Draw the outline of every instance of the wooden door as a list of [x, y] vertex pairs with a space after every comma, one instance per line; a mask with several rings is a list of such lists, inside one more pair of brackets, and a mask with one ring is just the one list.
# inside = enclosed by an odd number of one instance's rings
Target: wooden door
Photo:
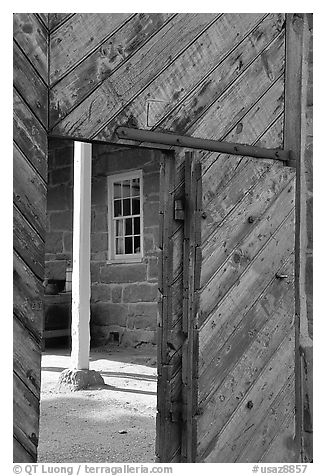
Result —
[[195, 442], [192, 422], [196, 408], [195, 403], [192, 373], [195, 372], [197, 360], [196, 336], [194, 322], [198, 300], [195, 296], [195, 287], [199, 288], [200, 244], [200, 224], [199, 215], [201, 199], [201, 182], [200, 163], [195, 153], [185, 152], [183, 163], [177, 168], [173, 155], [164, 154], [161, 161], [160, 206], [160, 258], [158, 344], [158, 384], [156, 450], [158, 462], [186, 462]]
[[48, 47], [47, 28], [44, 22], [44, 14], [16, 13], [13, 18], [14, 46], [14, 62], [13, 75], [14, 83], [13, 120], [13, 225], [14, 229], [13, 274], [13, 419], [13, 456], [14, 462], [24, 463], [36, 461], [38, 441], [41, 358], [41, 348], [43, 312], [42, 305], [44, 270], [44, 246], [46, 223], [47, 164], [48, 149], [47, 140], [48, 96], [47, 78], [48, 58]]
[[[243, 158], [239, 167], [233, 167], [232, 161], [240, 158], [225, 157], [234, 171], [226, 181], [199, 153], [187, 153], [183, 164], [176, 173], [172, 158], [163, 161], [161, 171], [161, 231], [161, 294], [159, 331], [160, 357], [158, 394], [157, 451], [160, 462], [294, 462], [299, 460], [295, 440], [295, 339], [294, 314], [294, 224], [295, 170], [280, 163], [261, 159]], [[183, 216], [180, 216], [180, 202], [183, 203]]]
[[[193, 425], [196, 436], [196, 449], [194, 457], [195, 462], [291, 462], [298, 461], [295, 445], [295, 339], [294, 316], [294, 228], [295, 170], [278, 162], [244, 157], [226, 182], [209, 162], [202, 161], [202, 199], [201, 238], [202, 260], [200, 279], [198, 322], [198, 369], [196, 387], [197, 407]], [[239, 162], [238, 158], [225, 157], [233, 168], [232, 160]]]

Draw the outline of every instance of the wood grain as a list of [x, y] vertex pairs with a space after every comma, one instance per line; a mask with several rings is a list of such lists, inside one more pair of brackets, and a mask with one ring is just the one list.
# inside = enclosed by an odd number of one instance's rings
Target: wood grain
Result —
[[45, 208], [46, 200], [46, 187], [44, 182], [31, 166], [16, 145], [14, 145], [14, 153], [13, 157], [14, 161], [13, 177], [14, 189], [14, 203], [20, 211], [32, 225], [43, 240], [45, 239], [46, 212]]
[[23, 100], [16, 90], [14, 90], [13, 107], [14, 105], [13, 116], [13, 139], [23, 153], [29, 160], [45, 181], [47, 180], [47, 139], [44, 128]]
[[138, 13], [112, 36], [105, 41], [91, 54], [83, 59], [74, 69], [71, 73], [64, 77], [50, 89], [50, 126], [51, 128], [81, 102], [116, 70], [123, 63], [139, 49], [173, 16], [172, 14], [144, 13]]
[[34, 340], [33, 336], [28, 332], [26, 328], [18, 319], [14, 318], [13, 323], [13, 337], [14, 351], [13, 355], [14, 361], [13, 365], [14, 371], [20, 379], [30, 390], [35, 396], [37, 399], [40, 391], [41, 369], [41, 359], [39, 343]]
[[14, 85], [20, 95], [28, 105], [31, 110], [45, 128], [47, 127], [47, 105], [48, 91], [46, 86], [34, 69], [25, 55], [21, 51], [14, 42], [14, 72], [13, 77], [14, 81]]
[[[185, 114], [187, 109], [185, 101], [190, 92], [200, 102], [200, 92], [206, 89], [210, 81], [211, 71], [219, 68], [223, 69], [223, 73], [231, 67], [235, 55], [245, 51], [247, 56], [255, 55], [255, 51], [247, 47], [242, 41], [249, 31], [261, 21], [264, 15], [246, 15], [242, 17], [232, 14], [223, 14], [163, 72], [148, 86], [110, 123], [97, 135], [99, 139], [112, 136], [116, 126], [128, 123], [131, 116], [135, 121], [133, 126], [143, 129], [156, 129], [157, 123], [162, 121], [164, 117], [173, 111], [173, 116]], [[161, 129], [172, 130], [169, 125], [165, 125], [164, 120]], [[208, 94], [205, 98], [208, 103], [212, 99]], [[271, 21], [271, 35], [275, 34]], [[219, 74], [219, 80], [223, 80], [223, 74]], [[174, 109], [181, 103], [180, 109]], [[230, 54], [235, 47], [234, 54]], [[151, 107], [148, 111], [147, 103]]]
[[69, 18], [75, 14], [67, 13], [49, 13], [49, 28], [52, 33], [54, 29], [58, 28]]
[[[15, 40], [28, 58], [31, 63], [45, 83], [47, 83], [48, 55], [47, 46], [47, 32], [45, 27], [41, 24], [33, 13], [16, 13], [13, 17], [13, 34]], [[14, 68], [14, 74], [15, 72], [15, 66]]]
[[132, 16], [130, 13], [108, 13], [104, 15], [100, 13], [76, 13], [63, 24], [62, 27], [53, 32], [50, 37], [50, 53], [51, 57], [50, 70], [50, 84], [56, 82], [81, 60], [88, 54], [92, 52], [98, 45], [124, 24], [126, 20]]
[[44, 275], [44, 242], [16, 206], [14, 206], [13, 215], [13, 225], [14, 231], [13, 244], [16, 251], [38, 278], [42, 280]]
[[14, 396], [13, 409], [15, 417], [14, 424], [14, 435], [32, 456], [36, 461], [36, 456], [38, 440], [39, 410], [38, 411], [39, 405], [38, 399], [34, 395], [23, 383], [14, 371], [13, 378], [13, 392]]
[[20, 257], [14, 252], [13, 280], [14, 288], [14, 312], [16, 315], [34, 337], [37, 342], [41, 342], [43, 315], [43, 303], [42, 299], [43, 293], [43, 287], [41, 282], [37, 279], [33, 273]]
[[[227, 376], [222, 379], [217, 392], [211, 395], [200, 407], [200, 418], [198, 422], [198, 447], [199, 455], [203, 453], [213, 435], [226, 425], [230, 417], [239, 405], [246, 397], [249, 390], [254, 386], [257, 379], [270, 359], [276, 351], [284, 338], [290, 331], [294, 320], [288, 318], [288, 311], [293, 308], [293, 279], [281, 285], [275, 278], [266, 288], [260, 297], [245, 315], [241, 324], [243, 330], [247, 327], [250, 333], [238, 332], [233, 337], [244, 342], [238, 352], [238, 360], [229, 367]], [[283, 268], [281, 272], [290, 272], [293, 267], [293, 254]], [[218, 365], [217, 372], [221, 369], [223, 365]], [[246, 341], [249, 344], [247, 348], [243, 345]], [[236, 339], [232, 344], [236, 345]]]
[[212, 14], [200, 14], [196, 15], [186, 14], [178, 14], [152, 38], [129, 61], [124, 64], [105, 81], [89, 96], [52, 130], [53, 133], [89, 137], [95, 137], [98, 132], [110, 119], [127, 105], [147, 85], [163, 70], [187, 47], [203, 32], [217, 16]]

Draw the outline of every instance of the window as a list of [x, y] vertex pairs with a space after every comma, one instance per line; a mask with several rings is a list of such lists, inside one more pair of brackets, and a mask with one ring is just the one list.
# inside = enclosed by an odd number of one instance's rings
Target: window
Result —
[[116, 261], [136, 261], [141, 259], [143, 255], [143, 195], [142, 170], [108, 177], [108, 185], [109, 245], [109, 260]]

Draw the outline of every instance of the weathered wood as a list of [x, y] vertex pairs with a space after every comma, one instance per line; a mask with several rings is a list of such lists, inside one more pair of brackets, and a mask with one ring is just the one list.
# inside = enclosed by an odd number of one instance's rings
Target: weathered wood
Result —
[[40, 347], [39, 343], [35, 341], [34, 337], [28, 332], [26, 328], [19, 320], [14, 317], [13, 324], [13, 350], [14, 348], [13, 357], [14, 358], [13, 367], [14, 371], [20, 379], [30, 390], [35, 396], [37, 398], [40, 391], [41, 367], [41, 362]]
[[[293, 340], [291, 346], [291, 337], [286, 336], [277, 352], [270, 361], [262, 374], [258, 379], [254, 388], [248, 392], [245, 400], [241, 404], [218, 436], [218, 440], [211, 440], [210, 445], [202, 456], [202, 461], [207, 462], [220, 462], [233, 461], [238, 455], [239, 450], [241, 451], [243, 443], [254, 433], [256, 421], [264, 416], [268, 408], [271, 399], [276, 397], [279, 388], [282, 388], [291, 377], [293, 370]], [[254, 413], [249, 410], [246, 403], [250, 401], [253, 402]], [[236, 435], [241, 435], [241, 438], [236, 439]], [[281, 364], [283, 371], [279, 371]]]
[[[278, 220], [282, 218], [279, 215], [279, 209], [284, 206], [284, 212], [290, 210], [293, 205], [288, 199], [289, 193], [293, 192], [294, 182], [281, 168], [276, 175], [272, 177], [268, 175], [258, 182], [254, 188], [244, 198], [232, 211], [226, 218], [223, 223], [223, 227], [217, 227], [209, 237], [203, 248], [203, 255], [202, 286], [206, 285], [216, 272], [224, 263], [224, 267], [231, 254], [236, 252], [237, 248], [241, 247], [241, 253], [244, 255], [245, 238], [251, 235], [250, 239], [259, 241], [259, 246], [263, 246], [263, 240], [267, 238], [267, 233], [272, 233], [272, 227], [267, 230], [264, 224], [264, 220], [271, 219], [276, 215]], [[222, 241], [225, 236], [225, 230], [227, 230], [231, 239]], [[249, 243], [250, 251], [251, 254], [254, 250]], [[276, 225], [277, 221], [272, 226]], [[252, 246], [257, 246], [257, 243]]]
[[[259, 99], [282, 74], [284, 70], [284, 34], [280, 33], [277, 37], [261, 54], [250, 66], [246, 71], [237, 78], [208, 110], [204, 116], [198, 121], [196, 117], [191, 127], [187, 127], [187, 131], [199, 137], [219, 138], [229, 132], [239, 120]], [[219, 120], [217, 128], [216, 117], [224, 118], [223, 122]], [[242, 104], [239, 110], [239, 104]]]
[[[41, 25], [34, 13], [15, 13], [13, 17], [13, 32], [14, 38], [40, 76], [41, 76], [44, 82], [47, 83], [48, 57], [47, 44], [47, 32], [45, 27]], [[14, 68], [14, 75], [15, 73], [15, 66]]]
[[[226, 293], [219, 297], [219, 301], [215, 301], [214, 297], [204, 294], [209, 297], [209, 301], [205, 301], [201, 295], [201, 315], [199, 319], [199, 324], [205, 326], [201, 329], [200, 336], [202, 350], [206, 344], [218, 333], [220, 342], [224, 342], [228, 334], [232, 333], [235, 324], [239, 323], [244, 313], [250, 306], [259, 293], [270, 280], [281, 264], [293, 250], [293, 244], [291, 241], [291, 231], [293, 231], [293, 213], [290, 213], [280, 227], [270, 237], [262, 248], [253, 259], [249, 258], [247, 262], [247, 267], [242, 261], [247, 261], [240, 259], [239, 264], [245, 271], [235, 275], [240, 278], [240, 283], [236, 278], [229, 283], [226, 283]], [[237, 295], [236, 305], [230, 307], [233, 298]], [[238, 310], [241, 304], [243, 305], [241, 312]], [[218, 295], [218, 289], [214, 293]]]
[[14, 29], [13, 61], [14, 71], [14, 115], [13, 120], [14, 158], [13, 162], [14, 222], [13, 311], [14, 334], [13, 338], [14, 402], [13, 415], [14, 437], [14, 462], [25, 463], [36, 462], [37, 456], [40, 383], [40, 363], [43, 322], [43, 304], [44, 244], [46, 209], [47, 151], [48, 86], [48, 41], [47, 14], [18, 13], [13, 16]]
[[184, 242], [183, 261], [184, 265], [183, 278], [183, 307], [182, 330], [186, 337], [185, 341], [182, 348], [182, 363], [183, 425], [181, 454], [183, 462], [195, 462], [196, 458], [196, 432], [195, 415], [197, 411], [197, 386], [195, 382], [197, 379], [197, 368], [198, 358], [196, 340], [196, 320], [198, 308], [198, 298], [196, 292], [197, 274], [200, 278], [200, 262], [195, 262], [198, 256], [196, 251], [201, 244], [200, 222], [197, 217], [199, 213], [201, 205], [201, 189], [200, 185], [201, 177], [201, 170], [200, 163], [194, 152], [188, 152], [185, 156], [185, 200]]
[[[51, 57], [50, 70], [50, 85], [56, 82], [88, 54], [92, 52], [100, 43], [104, 41], [126, 22], [132, 15], [129, 13], [108, 13], [104, 15], [100, 13], [77, 13], [70, 18], [58, 29], [51, 34], [50, 39], [50, 53]], [[54, 18], [51, 17], [51, 23]]]
[[25, 55], [21, 51], [14, 42], [14, 73], [13, 77], [14, 81], [14, 85], [20, 95], [28, 105], [32, 111], [40, 121], [45, 128], [47, 127], [47, 109], [48, 91], [46, 86], [34, 69]]
[[[175, 166], [173, 157], [168, 155], [162, 157], [160, 183], [160, 245], [162, 249], [160, 255], [160, 286], [159, 313], [160, 311], [158, 330], [158, 400], [156, 454], [160, 462], [180, 461], [181, 433], [181, 416], [179, 407], [181, 398], [181, 349], [182, 339], [179, 333], [179, 325], [182, 315], [182, 304], [177, 308], [175, 297], [176, 288], [180, 292], [180, 281], [174, 279], [174, 270], [180, 267], [179, 262], [175, 265], [175, 257], [182, 254], [182, 239], [172, 240], [174, 236], [174, 194]], [[181, 304], [182, 302], [182, 280], [181, 282]], [[179, 252], [175, 248], [181, 248]]]
[[43, 290], [42, 283], [36, 278], [34, 274], [19, 256], [14, 251], [14, 265], [13, 274], [14, 278], [13, 282], [14, 286], [13, 292], [14, 296], [14, 312], [16, 315], [34, 337], [39, 343], [41, 340], [43, 325], [43, 301], [42, 303]]
[[13, 377], [13, 394], [14, 396], [13, 409], [15, 417], [14, 424], [14, 435], [17, 439], [26, 449], [36, 461], [36, 456], [38, 441], [39, 409], [39, 403], [38, 399], [24, 384], [14, 372]]
[[132, 56], [131, 60], [125, 63], [105, 81], [76, 108], [51, 131], [55, 134], [64, 134], [81, 136], [89, 138], [95, 137], [100, 129], [116, 114], [135, 98], [144, 87], [149, 83], [204, 31], [217, 16], [212, 14], [178, 14], [144, 45], [142, 49]]
[[285, 95], [284, 145], [293, 151], [293, 157], [296, 162], [296, 223], [295, 262], [295, 300], [296, 306], [295, 310], [296, 322], [295, 326], [296, 330], [296, 376], [295, 381], [297, 413], [296, 418], [296, 437], [298, 450], [302, 461], [312, 461], [312, 436], [310, 431], [305, 434], [303, 426], [304, 402], [306, 396], [312, 403], [312, 388], [302, 389], [302, 375], [307, 367], [302, 358], [303, 352], [301, 347], [312, 347], [312, 343], [307, 330], [307, 317], [305, 313], [305, 298], [306, 294], [304, 273], [302, 271], [305, 267], [306, 258], [302, 242], [305, 224], [305, 200], [303, 187], [302, 168], [303, 157], [301, 151], [302, 129], [302, 109], [303, 105], [302, 92], [302, 85], [304, 80], [302, 76], [303, 66], [303, 50], [304, 14], [296, 13], [286, 15], [286, 50]]
[[46, 29], [48, 29], [49, 25], [49, 14], [47, 13], [36, 13], [36, 15]]
[[17, 463], [31, 463], [35, 462], [35, 455], [36, 454], [32, 455], [25, 450], [27, 449], [23, 447], [15, 437], [13, 439], [13, 461]]
[[44, 242], [19, 210], [14, 205], [13, 216], [13, 231], [14, 229], [13, 242], [14, 248], [19, 255], [39, 279], [43, 279], [44, 273]]
[[41, 178], [31, 166], [18, 148], [14, 144], [13, 167], [13, 187], [14, 203], [20, 211], [35, 229], [42, 239], [45, 239], [46, 209], [45, 211], [46, 197], [46, 188], [45, 184]]
[[[111, 137], [116, 126], [130, 122], [130, 117], [134, 118], [134, 126], [143, 129], [156, 127], [167, 114], [184, 114], [184, 101], [190, 93], [200, 100], [200, 92], [205, 90], [211, 80], [212, 70], [223, 68], [223, 74], [219, 76], [219, 81], [223, 81], [223, 75], [231, 69], [231, 64], [235, 59], [234, 55], [243, 53], [249, 57], [254, 54], [254, 50], [244, 48], [241, 42], [248, 34], [262, 19], [264, 15], [243, 15], [225, 14], [218, 17], [216, 21], [149, 85], [110, 123], [98, 134], [98, 138]], [[169, 126], [162, 125], [161, 129], [169, 130]], [[210, 102], [212, 98], [208, 96], [204, 98]], [[236, 44], [237, 46], [234, 53], [230, 54]], [[174, 109], [181, 103], [179, 111]], [[271, 22], [271, 35], [274, 30]], [[233, 70], [240, 71], [233, 66]], [[223, 64], [227, 64], [225, 70]]]
[[[288, 319], [288, 311], [293, 308], [293, 277], [282, 284], [275, 279], [266, 287], [261, 296], [243, 317], [242, 329], [249, 331], [247, 335], [243, 332], [235, 336], [238, 340], [244, 339], [247, 343], [247, 349], [243, 344], [238, 353], [238, 359], [228, 370], [228, 375], [222, 380], [218, 390], [218, 394], [213, 394], [204, 403], [200, 405], [198, 425], [198, 450], [199, 454], [203, 453], [210, 440], [227, 422], [229, 418], [246, 396], [247, 392], [253, 387], [257, 378], [279, 346], [284, 338], [290, 331], [293, 325], [292, 320]], [[281, 272], [290, 272], [293, 268], [292, 254], [291, 259], [281, 268]], [[232, 347], [238, 344], [234, 338], [233, 343]], [[280, 289], [284, 287], [284, 292], [280, 293]], [[222, 367], [218, 365], [217, 372]], [[218, 405], [215, 403], [218, 398]]]
[[172, 14], [144, 13], [138, 13], [129, 21], [122, 26], [116, 33], [101, 44], [91, 55], [87, 56], [74, 68], [73, 72], [62, 78], [50, 91], [50, 126], [53, 127], [58, 121], [63, 119], [73, 108], [82, 101], [105, 80], [124, 62], [139, 49], [173, 16]]
[[[236, 123], [228, 134], [222, 139], [226, 141], [245, 142], [253, 145], [259, 143], [260, 147], [279, 148], [283, 146], [283, 128], [281, 122], [281, 118], [284, 108], [284, 79], [282, 75], [272, 86], [242, 118]], [[220, 156], [216, 154], [203, 153], [201, 158], [203, 169], [203, 182], [205, 185], [205, 194], [203, 198], [206, 202], [206, 193], [209, 192], [209, 183], [205, 183], [205, 176], [207, 171], [211, 166], [215, 166], [219, 173], [212, 173], [214, 180], [222, 184], [227, 183], [230, 179], [240, 163], [245, 161], [236, 156]], [[278, 128], [274, 125], [277, 120], [279, 121]], [[272, 127], [272, 133], [268, 133]]]
[[[293, 452], [293, 430], [295, 415], [294, 413], [293, 398], [295, 392], [294, 387], [294, 374], [286, 383], [271, 405], [267, 413], [262, 420], [259, 425], [256, 425], [256, 431], [251, 439], [247, 443], [242, 452], [238, 457], [239, 460], [248, 463], [253, 463], [263, 461], [264, 455], [267, 451], [281, 432], [283, 438], [287, 438], [288, 444], [288, 449], [285, 461], [290, 462], [296, 462]], [[287, 437], [284, 429], [284, 422], [292, 422], [292, 429]]]
[[13, 108], [13, 139], [20, 149], [29, 160], [45, 181], [47, 180], [47, 138], [44, 130], [41, 124], [37, 119], [18, 93], [14, 89]]
[[49, 13], [49, 28], [51, 32], [52, 33], [54, 29], [58, 28], [69, 18], [75, 14], [67, 13]]

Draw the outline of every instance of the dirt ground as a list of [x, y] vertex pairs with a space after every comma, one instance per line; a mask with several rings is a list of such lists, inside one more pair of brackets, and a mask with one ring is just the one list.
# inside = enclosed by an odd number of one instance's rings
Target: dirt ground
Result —
[[114, 462], [155, 462], [155, 457], [156, 371], [156, 347], [151, 345], [142, 345], [138, 348], [130, 349], [115, 347], [108, 349], [96, 349], [91, 352], [90, 361], [90, 369], [100, 371], [106, 385], [99, 388], [67, 393], [58, 393], [55, 388], [61, 371], [69, 367], [70, 351], [61, 349], [48, 350], [42, 355], [40, 430], [40, 436], [38, 454], [38, 462], [56, 463], [83, 462], [109, 463]]

